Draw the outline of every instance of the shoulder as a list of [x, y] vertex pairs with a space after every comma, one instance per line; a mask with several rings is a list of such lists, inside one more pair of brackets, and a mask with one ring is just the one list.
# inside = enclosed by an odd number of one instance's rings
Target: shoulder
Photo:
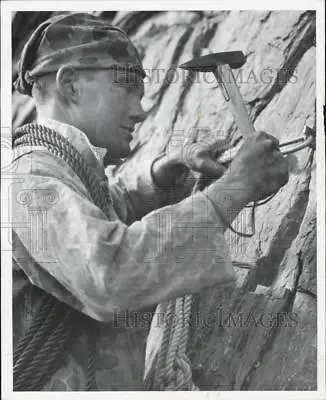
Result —
[[66, 185], [75, 191], [81, 192], [85, 196], [89, 196], [88, 192], [76, 172], [62, 159], [42, 147], [28, 147], [15, 151], [13, 160], [14, 166], [14, 180], [21, 183], [25, 182], [28, 186], [35, 185], [44, 184], [48, 181], [57, 182], [58, 184]]

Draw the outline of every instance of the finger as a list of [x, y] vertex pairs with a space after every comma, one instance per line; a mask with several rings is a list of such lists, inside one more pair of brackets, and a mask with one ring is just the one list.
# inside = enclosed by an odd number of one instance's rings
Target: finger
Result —
[[[270, 149], [268, 152], [268, 154], [265, 154], [265, 158], [264, 158], [266, 167], [267, 166], [269, 166], [278, 168], [278, 167], [283, 161], [285, 159], [284, 156], [279, 149], [273, 148], [275, 149]], [[270, 146], [270, 144], [267, 145]]]
[[227, 168], [221, 164], [211, 159], [205, 159], [202, 163], [200, 168], [200, 172], [207, 174], [216, 178], [220, 177], [223, 175]]
[[213, 159], [217, 159], [222, 154], [226, 151], [232, 148], [231, 144], [227, 143], [225, 139], [215, 139], [214, 141], [210, 142], [202, 143], [202, 149], [200, 150], [206, 154], [210, 153], [209, 154], [211, 155]]
[[265, 132], [263, 132], [262, 130], [261, 135], [263, 139], [270, 148], [279, 148], [279, 144], [280, 144], [279, 140], [274, 136]]
[[296, 155], [292, 154], [288, 154], [286, 157], [287, 162], [289, 167], [288, 166], [289, 173], [296, 174], [298, 174], [300, 171], [298, 159]]
[[200, 171], [200, 169], [196, 169], [196, 165], [198, 161], [197, 158], [198, 158], [198, 154], [202, 149], [202, 145], [199, 143], [194, 143], [190, 145], [183, 147], [182, 156], [183, 161], [187, 167], [193, 170], [197, 170]]
[[281, 157], [276, 158], [274, 164], [274, 166], [270, 168], [270, 170], [269, 174], [270, 178], [266, 179], [271, 182], [271, 186], [273, 190], [275, 193], [288, 182], [289, 176], [289, 167], [288, 160], [281, 155]]
[[231, 144], [226, 142], [226, 141], [227, 140], [222, 139], [215, 141], [211, 146], [210, 151], [211, 149], [214, 158], [218, 158], [221, 154], [230, 149], [233, 147]]
[[282, 186], [283, 186], [288, 182], [289, 178], [289, 160], [286, 158], [282, 156], [279, 163], [279, 181], [281, 185]]
[[276, 163], [280, 163], [284, 161], [286, 163], [288, 163], [288, 160], [280, 150], [281, 149], [274, 149], [272, 153], [274, 160], [275, 158]]

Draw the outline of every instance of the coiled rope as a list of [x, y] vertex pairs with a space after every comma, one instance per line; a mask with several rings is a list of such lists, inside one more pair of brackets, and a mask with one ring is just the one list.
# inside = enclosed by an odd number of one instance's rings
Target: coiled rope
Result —
[[105, 214], [109, 219], [110, 213], [110, 197], [109, 190], [107, 185], [101, 185], [99, 180], [95, 174], [90, 169], [82, 156], [68, 140], [54, 130], [38, 124], [26, 124], [16, 130], [13, 139], [13, 148], [20, 145], [31, 146], [43, 146], [51, 153], [64, 160], [74, 171], [87, 189], [93, 200], [93, 201]]
[[[96, 387], [95, 376], [95, 362], [96, 330], [95, 321], [58, 300], [44, 291], [40, 312], [16, 347], [13, 357], [13, 364], [14, 390], [34, 391], [41, 390], [48, 380], [60, 366], [67, 355], [68, 345], [74, 336], [77, 326], [88, 330], [90, 340], [88, 342], [89, 349], [88, 360], [86, 390], [92, 390]], [[93, 201], [109, 219], [110, 197], [107, 185], [102, 185], [98, 178], [88, 167], [80, 153], [61, 135], [54, 130], [38, 124], [27, 124], [17, 129], [13, 136], [13, 148], [19, 146], [41, 146], [45, 148], [52, 154], [64, 160], [74, 171], [87, 189]]]
[[167, 302], [166, 317], [164, 328], [162, 341], [160, 349], [158, 353], [153, 375], [149, 381], [144, 380], [146, 389], [155, 390], [192, 391], [199, 390], [193, 382], [192, 377], [191, 363], [186, 354], [189, 331], [189, 320], [191, 312], [192, 302], [192, 295], [186, 295]]

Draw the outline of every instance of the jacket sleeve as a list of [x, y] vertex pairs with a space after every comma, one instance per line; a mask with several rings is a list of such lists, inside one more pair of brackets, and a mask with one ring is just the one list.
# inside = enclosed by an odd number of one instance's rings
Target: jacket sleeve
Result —
[[77, 185], [77, 181], [71, 172], [58, 176], [40, 174], [34, 162], [33, 172], [13, 186], [13, 212], [16, 237], [20, 245], [15, 246], [14, 256], [32, 283], [95, 319], [102, 321], [112, 321], [117, 310], [138, 310], [187, 293], [194, 293], [206, 287], [235, 279], [222, 229], [222, 224], [212, 205], [202, 193], [197, 193], [174, 205], [167, 206], [154, 211], [129, 226], [122, 222], [119, 218], [108, 220], [100, 209], [94, 205], [82, 185]]
[[140, 219], [149, 212], [161, 207], [178, 202], [190, 194], [192, 186], [194, 183], [186, 173], [182, 182], [176, 187], [172, 186], [169, 188], [159, 188], [153, 181], [151, 175], [151, 165], [153, 161], [147, 159], [142, 162], [141, 168], [139, 165], [137, 170], [143, 172], [135, 174], [123, 174], [114, 178], [110, 178], [110, 191], [115, 210], [121, 220], [128, 224]]

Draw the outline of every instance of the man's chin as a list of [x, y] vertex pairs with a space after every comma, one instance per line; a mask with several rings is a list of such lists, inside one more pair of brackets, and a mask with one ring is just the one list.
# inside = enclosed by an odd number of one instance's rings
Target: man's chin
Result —
[[126, 158], [131, 154], [131, 150], [129, 146], [129, 144], [126, 148], [122, 149], [120, 147], [119, 151], [112, 151], [108, 150], [103, 160], [104, 164], [104, 166], [111, 165], [119, 165], [124, 161], [122, 160]]
[[118, 153], [117, 151], [116, 154], [118, 154], [119, 159], [120, 158], [124, 158], [128, 157], [131, 153], [131, 149], [129, 145], [129, 142], [124, 148], [120, 148]]

